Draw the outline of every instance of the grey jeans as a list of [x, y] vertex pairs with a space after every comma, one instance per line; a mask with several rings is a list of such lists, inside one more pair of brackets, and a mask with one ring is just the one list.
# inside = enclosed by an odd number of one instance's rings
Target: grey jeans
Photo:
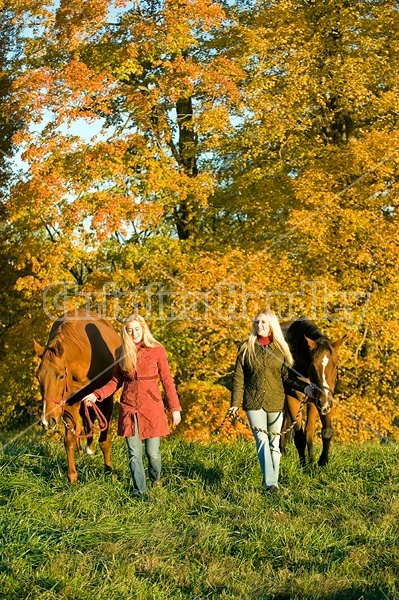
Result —
[[280, 439], [278, 434], [281, 430], [283, 421], [283, 412], [268, 412], [261, 409], [259, 410], [250, 410], [246, 412], [249, 423], [251, 427], [255, 427], [269, 432], [269, 434], [252, 430], [255, 438], [257, 453], [266, 488], [273, 486], [278, 487], [279, 468], [281, 455], [279, 443]]
[[[135, 426], [135, 435], [126, 437], [126, 441], [127, 445], [130, 471], [132, 476], [134, 488], [134, 495], [141, 496], [147, 490], [146, 477], [143, 462], [142, 446], [143, 442], [139, 439], [139, 432], [137, 420], [137, 416], [134, 414]], [[149, 477], [152, 483], [160, 479], [161, 471], [160, 437], [150, 438], [144, 440], [145, 451], [148, 461], [148, 467]]]

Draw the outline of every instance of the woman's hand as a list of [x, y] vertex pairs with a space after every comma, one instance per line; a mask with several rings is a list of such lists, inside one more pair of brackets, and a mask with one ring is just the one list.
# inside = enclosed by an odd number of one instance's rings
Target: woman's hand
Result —
[[304, 394], [310, 399], [316, 399], [316, 391], [313, 385], [311, 383], [304, 388]]
[[92, 393], [86, 396], [82, 399], [86, 406], [90, 407], [91, 406], [95, 403], [97, 402], [97, 397]]
[[234, 417], [236, 414], [238, 410], [238, 408], [237, 406], [233, 406], [229, 408], [228, 412], [228, 416], [230, 417]]
[[172, 411], [172, 421], [173, 427], [176, 427], [181, 421], [181, 415], [180, 411]]

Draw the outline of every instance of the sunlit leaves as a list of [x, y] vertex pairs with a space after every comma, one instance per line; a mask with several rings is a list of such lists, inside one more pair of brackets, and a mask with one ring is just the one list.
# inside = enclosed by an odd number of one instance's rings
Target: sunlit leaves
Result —
[[[254, 312], [269, 302], [283, 320], [307, 313], [332, 340], [349, 330], [352, 337], [340, 354], [348, 406], [394, 437], [394, 413], [398, 404], [396, 323], [398, 286], [397, 211], [399, 149], [398, 118], [398, 14], [395, 2], [293, 2], [219, 3], [206, 0], [131, 3], [75, 0], [44, 8], [34, 1], [11, 5], [21, 50], [11, 61], [12, 91], [2, 109], [21, 121], [13, 138], [27, 167], [7, 199], [7, 222], [18, 239], [11, 252], [16, 271], [8, 284], [41, 314], [45, 287], [59, 281], [70, 281], [64, 308], [87, 303], [95, 310], [105, 305], [114, 319], [136, 308], [144, 312], [157, 336], [167, 346], [176, 379], [189, 404], [187, 422], [199, 433], [200, 409], [207, 401], [215, 403], [220, 418], [228, 394], [211, 385], [232, 370], [237, 342], [245, 338]], [[337, 408], [338, 437], [346, 440], [355, 425]], [[43, 343], [48, 326], [37, 319], [34, 326]], [[210, 430], [207, 423], [198, 435], [205, 440]]]

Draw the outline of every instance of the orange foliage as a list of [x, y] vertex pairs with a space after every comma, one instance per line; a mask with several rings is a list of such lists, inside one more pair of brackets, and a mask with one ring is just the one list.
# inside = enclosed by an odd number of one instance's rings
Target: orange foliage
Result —
[[183, 409], [182, 420], [179, 430], [188, 441], [207, 442], [213, 440], [226, 442], [235, 441], [238, 437], [253, 438], [250, 430], [239, 423], [234, 424], [228, 418], [217, 437], [214, 433], [222, 423], [230, 404], [230, 393], [225, 387], [197, 380], [183, 383], [178, 387], [178, 394]]
[[399, 423], [399, 406], [387, 397], [381, 397], [377, 405], [374, 399], [365, 396], [362, 398], [352, 396], [344, 399], [343, 398], [337, 404], [334, 413], [333, 421], [334, 431], [334, 441], [349, 443], [354, 441], [362, 443], [368, 441], [381, 439], [382, 436], [392, 441], [399, 442], [399, 431], [396, 423]]
[[[112, 320], [138, 307], [167, 349], [186, 409], [185, 436], [206, 440], [223, 419], [229, 403], [229, 392], [214, 383], [232, 370], [238, 342], [246, 337], [255, 311], [269, 303], [284, 321], [306, 314], [333, 340], [350, 331], [352, 336], [338, 354], [345, 376], [345, 399], [335, 412], [336, 440], [364, 441], [375, 434], [342, 409], [346, 406], [372, 427], [395, 440], [399, 398], [398, 384], [399, 328], [399, 255], [397, 249], [399, 174], [397, 99], [399, 95], [399, 13], [392, 2], [353, 2], [349, 12], [341, 3], [256, 2], [249, 11], [240, 3], [209, 0], [173, 0], [133, 3], [122, 0], [61, 0], [48, 10], [36, 0], [10, 1], [19, 51], [2, 56], [12, 89], [0, 106], [0, 119], [19, 122], [13, 141], [27, 167], [11, 181], [2, 205], [6, 223], [0, 255], [5, 275], [4, 296], [12, 298], [11, 307], [0, 308], [0, 354], [5, 365], [0, 386], [5, 409], [24, 403], [26, 390], [33, 386], [33, 367], [22, 382], [16, 364], [31, 361], [30, 338], [20, 331], [30, 313], [32, 335], [44, 342], [51, 324], [45, 308], [54, 316], [73, 306], [107, 307]], [[220, 435], [226, 440], [251, 433], [228, 423]], [[115, 287], [115, 297], [103, 288], [109, 284]], [[96, 138], [89, 126], [96, 124]]]

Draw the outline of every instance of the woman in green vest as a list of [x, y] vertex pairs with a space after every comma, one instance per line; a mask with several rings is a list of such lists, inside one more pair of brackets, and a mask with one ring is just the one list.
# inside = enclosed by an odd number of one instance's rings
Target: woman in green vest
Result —
[[273, 493], [277, 492], [280, 460], [279, 434], [282, 428], [285, 397], [284, 384], [304, 393], [310, 398], [315, 397], [312, 386], [298, 379], [292, 370], [293, 360], [289, 347], [284, 337], [276, 315], [271, 309], [264, 309], [254, 319], [252, 330], [247, 340], [240, 346], [235, 366], [230, 414], [234, 414], [241, 406], [246, 413], [255, 438], [257, 453], [263, 476], [266, 492]]

